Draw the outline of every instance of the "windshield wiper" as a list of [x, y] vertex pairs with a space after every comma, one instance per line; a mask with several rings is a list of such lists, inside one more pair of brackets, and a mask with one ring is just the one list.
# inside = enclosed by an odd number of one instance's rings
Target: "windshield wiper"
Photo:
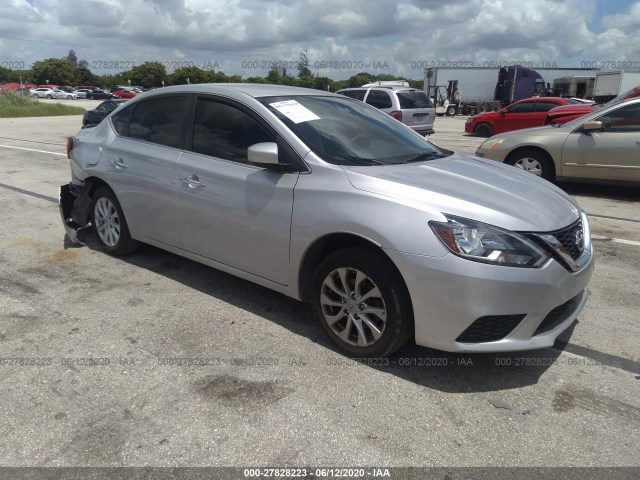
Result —
[[357, 164], [364, 165], [384, 165], [385, 163], [374, 159], [364, 158], [351, 155], [338, 155], [338, 157], [351, 161]]
[[408, 163], [441, 158], [449, 156], [442, 153], [434, 152], [423, 152], [407, 159], [402, 163]]

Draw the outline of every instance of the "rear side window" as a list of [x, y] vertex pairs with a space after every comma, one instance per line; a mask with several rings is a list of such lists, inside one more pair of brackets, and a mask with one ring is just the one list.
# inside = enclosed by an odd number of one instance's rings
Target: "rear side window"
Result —
[[551, 102], [540, 101], [535, 103], [534, 112], [546, 112], [555, 107], [559, 106], [558, 104]]
[[119, 136], [129, 136], [129, 129], [132, 111], [133, 111], [133, 106], [128, 106], [130, 107], [124, 108], [114, 115], [111, 119], [113, 126]]
[[396, 92], [398, 97], [401, 109], [412, 109], [429, 108], [433, 108], [433, 104], [426, 94], [422, 91], [417, 90], [415, 91], [406, 91]]
[[362, 101], [364, 101], [365, 93], [366, 95], [366, 90], [351, 90], [347, 91], [339, 92], [339, 93], [345, 96], [356, 99]]
[[370, 90], [369, 94], [365, 102], [379, 109], [390, 108], [392, 107], [392, 102], [388, 92], [379, 90]]
[[528, 113], [533, 111], [534, 103], [536, 102], [522, 102], [524, 103], [519, 103], [508, 107], [508, 113]]
[[131, 119], [128, 137], [175, 148], [183, 148], [183, 126], [185, 122], [184, 112], [187, 102], [187, 96], [161, 96], [136, 104]]
[[269, 133], [249, 115], [238, 108], [213, 100], [199, 99], [196, 106], [193, 134], [193, 152], [205, 155], [244, 163], [248, 163], [247, 154], [248, 147], [257, 143], [276, 141]]

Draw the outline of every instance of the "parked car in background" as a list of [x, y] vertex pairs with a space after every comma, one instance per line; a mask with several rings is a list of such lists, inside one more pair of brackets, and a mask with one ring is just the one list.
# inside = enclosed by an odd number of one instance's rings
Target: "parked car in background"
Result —
[[570, 122], [546, 126], [496, 135], [487, 140], [477, 149], [476, 156], [492, 159], [515, 166], [551, 181], [560, 177], [569, 177], [640, 182], [640, 98], [617, 103], [583, 116]]
[[574, 120], [599, 109], [608, 107], [630, 99], [640, 97], [640, 84], [606, 103], [607, 104], [599, 105], [593, 103], [587, 104], [580, 104], [557, 107], [550, 110], [544, 120], [544, 124], [562, 124]]
[[39, 87], [40, 88], [35, 88], [30, 90], [30, 94], [34, 97], [39, 98], [47, 98], [51, 99], [54, 98], [53, 89], [49, 88]]
[[574, 103], [578, 103], [559, 97], [534, 97], [518, 101], [496, 112], [489, 112], [477, 114], [467, 119], [465, 125], [465, 133], [473, 133], [482, 137], [489, 137], [495, 134], [513, 130], [535, 127], [544, 125], [544, 121], [548, 111], [553, 108], [562, 105], [569, 105]]
[[336, 92], [336, 93], [365, 102], [387, 113], [397, 120], [403, 123], [422, 135], [429, 135], [434, 133], [435, 107], [424, 91], [404, 86], [391, 86], [387, 83], [386, 86], [372, 87], [360, 87], [343, 89]]
[[60, 99], [72, 99], [74, 100], [79, 98], [77, 94], [73, 92], [67, 92], [63, 90], [57, 88], [53, 88], [55, 89], [52, 89], [53, 94], [53, 98]]
[[74, 92], [78, 97], [83, 99], [87, 97], [87, 94], [91, 93], [94, 90], [86, 89], [78, 89], [74, 90]]
[[322, 91], [274, 85], [234, 84], [167, 86], [132, 99], [92, 129], [82, 130], [67, 142], [72, 182], [60, 187], [60, 208], [67, 235], [76, 240], [77, 229], [92, 226], [98, 246], [109, 255], [131, 254], [142, 241], [227, 272], [311, 304], [313, 315], [329, 339], [343, 352], [358, 357], [385, 357], [411, 339], [422, 345], [449, 351], [497, 352], [551, 347], [558, 335], [572, 324], [587, 300], [593, 260], [587, 215], [572, 197], [537, 176], [492, 161], [468, 157], [436, 146], [379, 110], [340, 95]]
[[101, 121], [118, 107], [129, 100], [117, 98], [105, 101], [101, 103], [93, 110], [84, 111], [82, 126], [83, 128], [99, 124]]
[[110, 99], [115, 97], [112, 93], [104, 90], [98, 89], [86, 93], [86, 98], [89, 99], [94, 99], [98, 100], [103, 99]]
[[128, 99], [136, 97], [139, 94], [132, 90], [127, 90], [120, 89], [110, 92], [116, 97]]

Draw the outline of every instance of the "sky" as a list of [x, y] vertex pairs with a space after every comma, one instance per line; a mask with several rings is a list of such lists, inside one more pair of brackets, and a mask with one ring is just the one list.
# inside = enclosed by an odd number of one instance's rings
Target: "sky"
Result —
[[293, 74], [301, 52], [306, 52], [310, 70], [317, 75], [343, 79], [362, 71], [378, 74], [385, 73], [412, 79], [422, 78], [425, 66], [491, 66], [497, 63], [571, 68], [596, 66], [611, 69], [640, 70], [640, 0], [278, 0], [272, 1], [250, 0], [0, 0], [0, 66], [17, 69], [28, 68], [35, 61], [50, 57], [63, 58], [72, 48], [79, 59], [85, 59], [94, 73], [117, 73], [146, 61], [160, 61], [170, 72], [176, 68], [191, 65], [246, 77], [265, 76], [274, 60]]

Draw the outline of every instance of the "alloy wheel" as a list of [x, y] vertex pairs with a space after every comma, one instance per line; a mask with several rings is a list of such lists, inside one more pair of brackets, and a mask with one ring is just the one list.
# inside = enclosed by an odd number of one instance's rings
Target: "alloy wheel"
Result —
[[120, 238], [121, 227], [120, 226], [120, 221], [116, 207], [108, 198], [102, 197], [96, 201], [94, 211], [95, 226], [98, 234], [103, 243], [110, 247], [116, 246]]
[[353, 346], [364, 347], [376, 343], [383, 335], [387, 322], [387, 312], [384, 300], [378, 286], [365, 274], [359, 270], [345, 267], [334, 270], [327, 275], [322, 284], [320, 303], [324, 319], [333, 332], [344, 342]]

